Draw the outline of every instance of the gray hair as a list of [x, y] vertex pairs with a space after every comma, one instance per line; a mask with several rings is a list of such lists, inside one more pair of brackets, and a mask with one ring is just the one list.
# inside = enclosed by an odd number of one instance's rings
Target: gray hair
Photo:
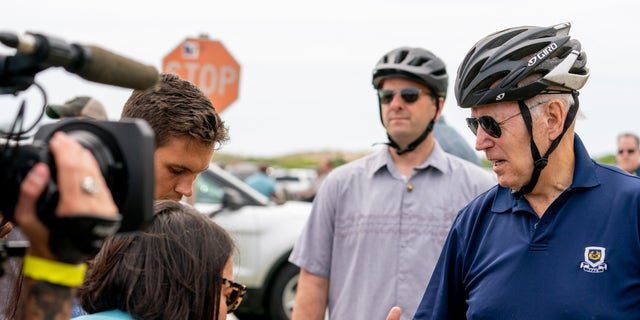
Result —
[[523, 102], [529, 107], [532, 118], [540, 116], [542, 113], [542, 108], [530, 108], [542, 104], [543, 104], [554, 99], [560, 100], [562, 102], [564, 111], [568, 112], [569, 107], [574, 103], [574, 97], [569, 93], [555, 93], [551, 94], [540, 94], [533, 97]]

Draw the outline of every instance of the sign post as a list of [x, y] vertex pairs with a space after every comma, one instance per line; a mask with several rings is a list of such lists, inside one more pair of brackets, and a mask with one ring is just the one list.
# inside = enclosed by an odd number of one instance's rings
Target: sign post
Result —
[[221, 42], [212, 40], [205, 36], [198, 38], [188, 38], [164, 57], [162, 64], [162, 70], [166, 73], [173, 73], [194, 84], [198, 87], [208, 96], [219, 114], [232, 104], [238, 97], [240, 73], [240, 66], [230, 53], [226, 49]]

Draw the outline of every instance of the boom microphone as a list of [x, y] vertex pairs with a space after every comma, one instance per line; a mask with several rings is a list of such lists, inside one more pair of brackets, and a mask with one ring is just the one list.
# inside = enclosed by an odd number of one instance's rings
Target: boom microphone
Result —
[[61, 39], [36, 33], [28, 33], [20, 36], [6, 32], [0, 32], [0, 42], [16, 49], [19, 54], [31, 56], [38, 60], [43, 68], [52, 67], [62, 67], [68, 71], [74, 73], [87, 80], [99, 83], [134, 89], [143, 90], [153, 87], [159, 82], [159, 72], [152, 66], [146, 65], [95, 46], [86, 46], [74, 43], [70, 44]]

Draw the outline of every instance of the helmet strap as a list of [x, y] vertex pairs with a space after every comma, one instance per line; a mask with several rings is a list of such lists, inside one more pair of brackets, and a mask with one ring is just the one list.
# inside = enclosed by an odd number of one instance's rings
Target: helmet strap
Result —
[[[400, 155], [415, 150], [416, 147], [426, 139], [429, 134], [433, 129], [435, 122], [435, 116], [427, 126], [421, 135], [415, 140], [409, 144], [406, 148], [402, 149], [399, 146], [391, 137], [387, 132], [387, 137], [389, 142], [384, 143], [395, 149], [397, 154]], [[439, 101], [440, 96], [435, 99], [436, 101], [436, 116], [440, 108]], [[382, 121], [382, 111], [380, 107], [380, 116]]]
[[546, 167], [550, 155], [556, 148], [576, 116], [579, 107], [578, 92], [574, 90], [572, 93], [574, 99], [574, 103], [570, 107], [567, 114], [567, 117], [564, 123], [562, 133], [557, 138], [553, 140], [545, 155], [541, 157], [538, 149], [533, 139], [532, 120], [529, 108], [526, 105], [523, 100], [518, 100], [518, 105], [530, 135], [530, 140], [531, 152], [534, 163], [534, 167], [531, 178], [528, 184], [524, 186], [518, 191], [513, 193], [516, 196], [522, 196], [532, 191], [537, 183], [542, 170]]

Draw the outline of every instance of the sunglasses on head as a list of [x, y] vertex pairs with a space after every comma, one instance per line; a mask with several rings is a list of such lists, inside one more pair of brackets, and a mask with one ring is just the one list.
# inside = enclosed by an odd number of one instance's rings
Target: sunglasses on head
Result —
[[619, 155], [626, 153], [625, 152], [629, 154], [634, 154], [636, 151], [636, 149], [619, 149], [618, 152]]
[[[474, 135], [477, 135], [479, 125], [486, 133], [492, 137], [496, 138], [500, 138], [502, 133], [501, 126], [509, 120], [521, 114], [521, 112], [517, 112], [519, 113], [514, 114], [499, 122], [490, 116], [482, 116], [478, 118], [465, 118], [468, 126]], [[527, 108], [530, 110], [536, 107], [547, 103], [546, 101], [538, 104], [534, 106]]]
[[[429, 94], [420, 89], [410, 87], [408, 88], [401, 89], [399, 93], [402, 99], [407, 103], [413, 103], [417, 101], [419, 97], [420, 93], [427, 95]], [[396, 94], [396, 91], [387, 89], [385, 90], [379, 89], [378, 94], [379, 100], [381, 104], [390, 104]]]
[[246, 294], [247, 288], [246, 286], [229, 280], [223, 277], [222, 282], [223, 284], [229, 286], [232, 290], [231, 294], [227, 298], [226, 302], [227, 308], [227, 313], [229, 314], [237, 310], [239, 306], [243, 300], [244, 295]]

